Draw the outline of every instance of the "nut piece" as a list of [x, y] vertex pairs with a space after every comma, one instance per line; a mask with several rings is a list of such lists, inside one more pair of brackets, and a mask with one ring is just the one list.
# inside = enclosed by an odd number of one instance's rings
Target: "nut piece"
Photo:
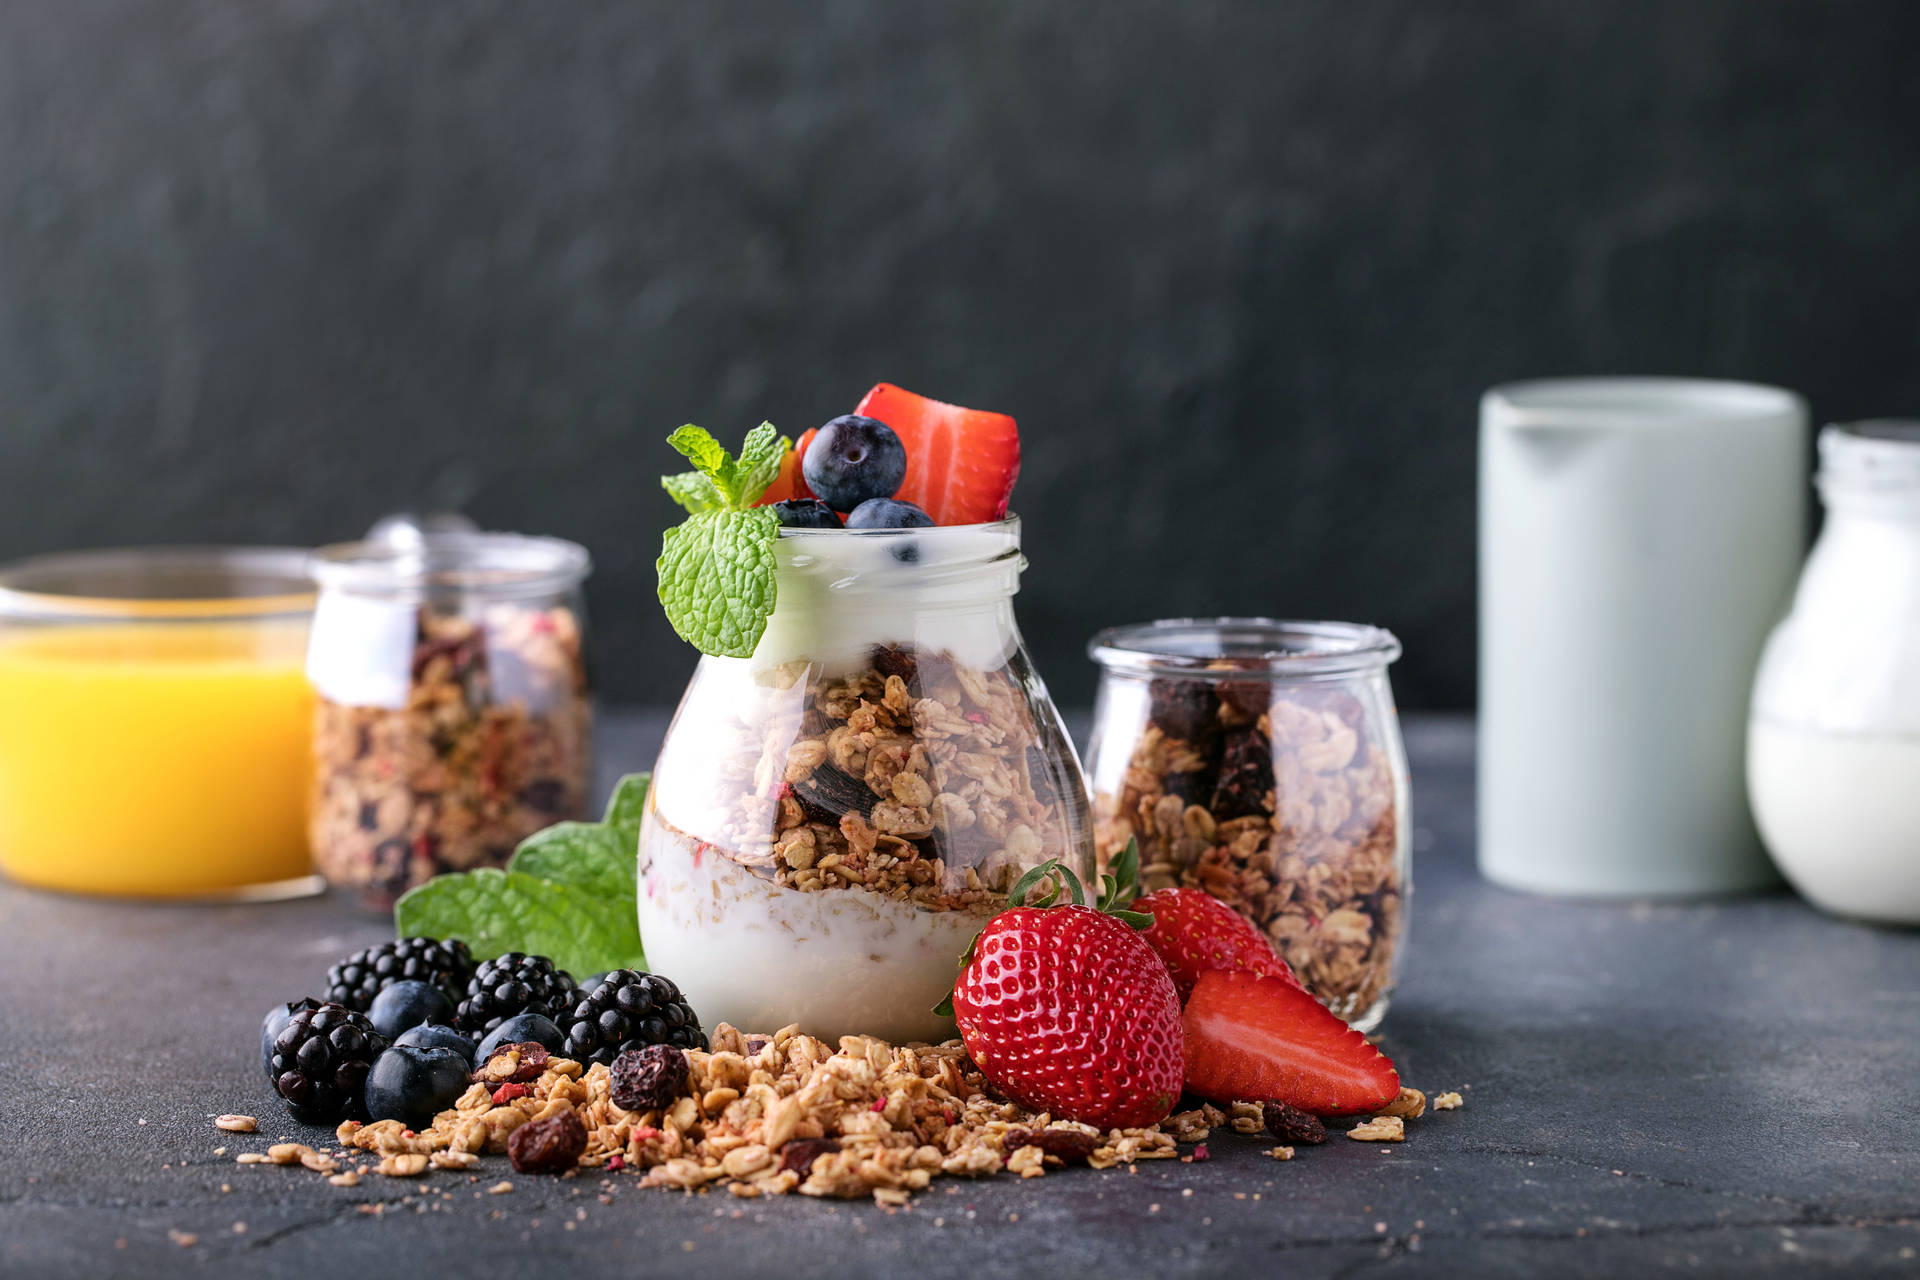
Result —
[[356, 1170], [350, 1169], [330, 1176], [326, 1180], [333, 1186], [343, 1188], [350, 1188], [358, 1185], [360, 1181], [360, 1175]]
[[266, 1156], [273, 1163], [281, 1165], [289, 1165], [300, 1163], [305, 1156], [313, 1154], [312, 1149], [304, 1144], [292, 1143], [278, 1143], [269, 1147]]
[[575, 1167], [587, 1144], [587, 1133], [579, 1117], [570, 1108], [543, 1120], [530, 1122], [515, 1129], [508, 1137], [508, 1153], [514, 1168], [521, 1173], [560, 1172]]
[[383, 1157], [376, 1171], [385, 1176], [399, 1178], [409, 1178], [422, 1176], [428, 1168], [428, 1157], [422, 1154], [412, 1153], [399, 1153]]
[[1317, 1145], [1326, 1142], [1327, 1133], [1323, 1123], [1316, 1117], [1300, 1109], [1284, 1103], [1267, 1101], [1262, 1106], [1264, 1124], [1269, 1133], [1285, 1144]]
[[1405, 1137], [1404, 1120], [1397, 1116], [1380, 1115], [1348, 1131], [1347, 1136], [1353, 1140], [1367, 1142], [1402, 1142]]
[[1451, 1110], [1463, 1107], [1464, 1101], [1461, 1094], [1457, 1092], [1449, 1091], [1436, 1096], [1432, 1101], [1432, 1105], [1435, 1110]]
[[1389, 1116], [1396, 1116], [1408, 1119], [1416, 1119], [1424, 1115], [1427, 1108], [1427, 1099], [1421, 1090], [1403, 1086], [1394, 1100], [1381, 1110], [1379, 1114]]
[[223, 1131], [239, 1133], [251, 1133], [257, 1129], [256, 1117], [240, 1114], [221, 1114], [214, 1119], [215, 1128]]

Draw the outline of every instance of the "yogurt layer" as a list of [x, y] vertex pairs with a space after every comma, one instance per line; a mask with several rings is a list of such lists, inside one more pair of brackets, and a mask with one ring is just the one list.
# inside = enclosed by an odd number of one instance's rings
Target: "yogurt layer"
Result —
[[953, 1021], [930, 1012], [952, 987], [960, 958], [985, 919], [963, 911], [931, 912], [860, 889], [803, 892], [762, 879], [717, 850], [670, 827], [656, 817], [643, 832], [639, 853], [638, 921], [650, 965], [678, 983], [709, 1032], [723, 1020], [743, 1030], [770, 1032], [790, 1023], [830, 1044], [845, 1034], [873, 1034], [894, 1043], [947, 1040], [956, 1034]]
[[1011, 604], [1023, 563], [1017, 518], [993, 524], [901, 530], [786, 530], [776, 542], [776, 603], [751, 663], [756, 672], [798, 661], [811, 662], [830, 674], [861, 666], [875, 645], [911, 646], [948, 652], [961, 663], [986, 671], [1001, 666], [1019, 645]]

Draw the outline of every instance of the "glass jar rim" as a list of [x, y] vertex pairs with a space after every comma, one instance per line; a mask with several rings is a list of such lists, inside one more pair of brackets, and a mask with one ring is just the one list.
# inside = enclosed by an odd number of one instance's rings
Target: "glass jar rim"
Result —
[[386, 597], [410, 597], [448, 593], [504, 598], [535, 597], [570, 590], [591, 574], [591, 557], [583, 546], [560, 538], [495, 532], [446, 532], [404, 542], [365, 540], [324, 546], [311, 553], [309, 572], [322, 589]]
[[[1103, 629], [1089, 641], [1088, 655], [1104, 669], [1128, 674], [1170, 676], [1188, 680], [1223, 681], [1262, 679], [1278, 682], [1334, 678], [1383, 669], [1401, 655], [1401, 644], [1391, 632], [1373, 625], [1341, 622], [1227, 616], [1157, 620]], [[1235, 664], [1227, 667], [1212, 665], [1223, 661]]]
[[291, 547], [167, 546], [99, 549], [47, 554], [0, 566], [0, 616], [37, 621], [132, 622], [150, 620], [240, 620], [311, 614], [316, 598], [307, 568], [309, 550]]
[[1711, 423], [1732, 425], [1804, 420], [1805, 402], [1795, 392], [1766, 384], [1730, 380], [1656, 376], [1605, 376], [1536, 379], [1503, 384], [1487, 390], [1482, 399], [1483, 411], [1495, 414], [1498, 425], [1534, 428], [1657, 428], [1679, 424], [1700, 425]]

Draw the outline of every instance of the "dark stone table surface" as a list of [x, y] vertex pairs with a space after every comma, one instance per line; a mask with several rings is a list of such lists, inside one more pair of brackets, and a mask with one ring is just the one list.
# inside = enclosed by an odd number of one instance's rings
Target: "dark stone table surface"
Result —
[[[156, 906], [0, 892], [0, 1275], [268, 1276], [911, 1275], [1469, 1274], [1495, 1276], [1785, 1272], [1920, 1275], [1920, 936], [1825, 919], [1785, 893], [1700, 905], [1563, 903], [1517, 896], [1486, 885], [1473, 871], [1472, 732], [1465, 720], [1416, 720], [1408, 726], [1415, 781], [1415, 886], [1410, 951], [1383, 1041], [1411, 1084], [1465, 1094], [1466, 1107], [1415, 1123], [1404, 1146], [1333, 1141], [1277, 1164], [1257, 1141], [1216, 1134], [1208, 1163], [1151, 1162], [1136, 1170], [936, 1184], [906, 1212], [800, 1198], [750, 1202], [643, 1191], [623, 1177], [605, 1205], [599, 1181], [514, 1177], [514, 1193], [492, 1197], [455, 1175], [337, 1189], [301, 1169], [235, 1165], [232, 1156], [284, 1136], [312, 1140], [267, 1097], [256, 1061], [257, 1022], [269, 1004], [315, 991], [327, 963], [388, 933], [332, 898], [254, 906]], [[603, 759], [607, 775], [650, 761], [663, 718], [610, 716]], [[259, 1135], [223, 1135], [209, 1121], [226, 1110], [261, 1116]]]

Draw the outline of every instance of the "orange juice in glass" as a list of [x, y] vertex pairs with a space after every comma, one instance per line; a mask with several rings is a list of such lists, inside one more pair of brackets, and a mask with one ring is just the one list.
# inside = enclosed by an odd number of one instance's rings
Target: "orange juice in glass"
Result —
[[17, 883], [72, 892], [161, 898], [282, 896], [315, 890], [304, 824], [313, 704], [303, 664], [313, 602], [303, 550], [186, 548], [75, 553], [34, 559], [0, 569], [0, 868]]

